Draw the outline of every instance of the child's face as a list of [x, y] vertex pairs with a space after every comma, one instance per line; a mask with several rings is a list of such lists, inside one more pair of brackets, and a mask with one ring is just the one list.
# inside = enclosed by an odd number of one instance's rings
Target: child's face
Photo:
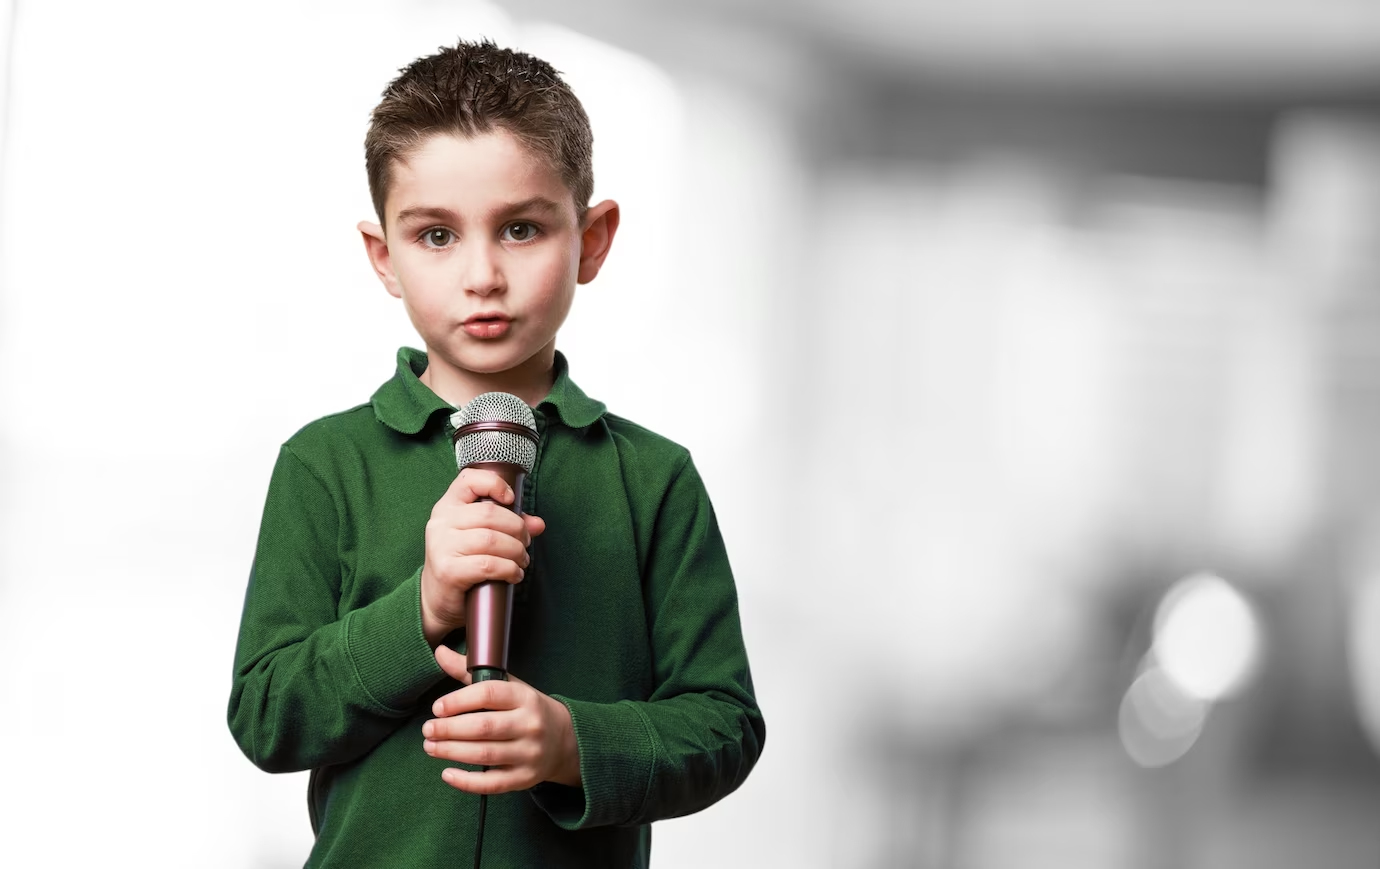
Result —
[[395, 165], [385, 207], [386, 241], [361, 223], [375, 268], [390, 293], [400, 298], [429, 352], [428, 382], [443, 398], [467, 400], [477, 388], [520, 388], [523, 371], [547, 373], [554, 358], [555, 336], [570, 310], [576, 284], [593, 278], [582, 260], [582, 232], [571, 193], [555, 169], [506, 132], [497, 131], [468, 138], [438, 133]]

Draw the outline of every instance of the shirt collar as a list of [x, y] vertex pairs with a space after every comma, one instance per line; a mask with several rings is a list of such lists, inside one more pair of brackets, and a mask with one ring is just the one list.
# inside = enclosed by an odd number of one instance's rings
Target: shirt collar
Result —
[[397, 353], [397, 369], [395, 375], [381, 386], [372, 396], [371, 401], [377, 419], [385, 425], [403, 434], [414, 435], [422, 431], [434, 414], [444, 410], [447, 417], [455, 409], [420, 381], [419, 377], [426, 369], [428, 362], [426, 352], [408, 347], [401, 347]]
[[[418, 378], [427, 368], [426, 352], [404, 346], [397, 352], [397, 372], [375, 392], [371, 400], [377, 419], [385, 425], [403, 434], [414, 435], [422, 431], [434, 414], [443, 410], [447, 417], [456, 409], [438, 396]], [[585, 428], [597, 421], [605, 411], [605, 404], [587, 396], [569, 377], [567, 359], [557, 350], [554, 365], [555, 381], [547, 396], [537, 407], [554, 414], [565, 425], [572, 428]]]
[[556, 351], [554, 363], [554, 383], [547, 397], [539, 403], [538, 408], [555, 412], [560, 421], [568, 427], [578, 429], [586, 428], [600, 419], [605, 412], [606, 406], [601, 402], [587, 396], [570, 377], [568, 363], [561, 351]]

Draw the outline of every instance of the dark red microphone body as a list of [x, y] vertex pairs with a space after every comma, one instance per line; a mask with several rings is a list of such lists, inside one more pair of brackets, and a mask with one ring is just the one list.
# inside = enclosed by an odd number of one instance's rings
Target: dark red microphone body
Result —
[[[509, 484], [515, 496], [510, 509], [521, 515], [525, 478], [534, 468], [538, 439], [534, 416], [530, 407], [517, 396], [500, 392], [489, 392], [478, 396], [452, 415], [453, 437], [458, 468], [481, 468], [495, 472]], [[488, 581], [474, 585], [466, 594], [466, 649], [468, 669], [475, 682], [505, 678], [508, 670], [508, 647], [514, 585], [504, 581]]]

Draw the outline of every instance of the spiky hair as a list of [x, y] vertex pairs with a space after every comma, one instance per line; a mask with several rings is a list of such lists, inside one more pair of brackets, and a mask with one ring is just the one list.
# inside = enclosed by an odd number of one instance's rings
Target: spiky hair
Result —
[[385, 207], [395, 161], [404, 160], [433, 134], [444, 133], [468, 137], [503, 129], [558, 171], [572, 194], [577, 213], [582, 219], [593, 191], [592, 134], [587, 115], [578, 99], [550, 64], [529, 54], [503, 48], [488, 39], [472, 43], [463, 41], [410, 63], [383, 91], [381, 101], [373, 110], [365, 142], [366, 168], [371, 197], [381, 225], [385, 225]]

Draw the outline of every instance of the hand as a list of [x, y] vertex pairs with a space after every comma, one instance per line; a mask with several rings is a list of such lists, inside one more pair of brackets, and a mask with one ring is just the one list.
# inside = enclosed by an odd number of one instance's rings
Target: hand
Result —
[[571, 717], [565, 705], [510, 675], [507, 681], [492, 680], [470, 685], [466, 657], [443, 645], [435, 649], [436, 658], [443, 670], [466, 686], [437, 699], [432, 710], [438, 717], [423, 724], [424, 751], [436, 758], [490, 767], [483, 773], [447, 767], [442, 774], [443, 781], [460, 790], [478, 794], [494, 794], [527, 789], [546, 780], [577, 787], [581, 784], [578, 752]]
[[462, 470], [443, 496], [436, 502], [425, 530], [425, 558], [421, 578], [421, 611], [424, 633], [429, 644], [435, 648], [448, 632], [465, 624], [465, 596], [471, 587], [483, 581], [498, 580], [514, 583], [520, 581], [529, 562], [527, 547], [545, 528], [544, 521], [535, 516], [520, 516], [503, 506], [513, 503], [514, 491], [498, 474], [487, 470], [468, 468]]

